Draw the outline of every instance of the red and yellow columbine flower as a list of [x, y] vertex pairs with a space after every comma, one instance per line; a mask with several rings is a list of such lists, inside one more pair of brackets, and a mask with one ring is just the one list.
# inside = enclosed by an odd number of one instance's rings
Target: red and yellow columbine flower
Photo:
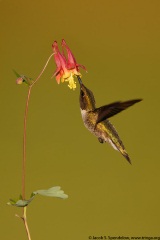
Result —
[[[80, 67], [86, 70], [86, 69], [83, 65], [77, 64], [76, 60], [74, 56], [69, 48], [66, 43], [64, 39], [62, 41], [62, 46], [63, 50], [62, 53], [60, 53], [57, 42], [55, 41], [52, 46], [52, 50], [53, 48], [55, 62], [57, 67], [53, 77], [55, 76], [58, 84], [61, 82], [67, 81], [68, 83], [69, 88], [74, 90], [76, 87], [76, 83], [74, 79], [74, 76], [81, 76], [79, 69]], [[65, 48], [67, 55], [67, 56], [65, 55], [64, 50]]]

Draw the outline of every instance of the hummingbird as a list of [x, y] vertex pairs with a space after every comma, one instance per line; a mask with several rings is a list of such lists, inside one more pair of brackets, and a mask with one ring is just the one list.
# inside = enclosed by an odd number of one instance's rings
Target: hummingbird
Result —
[[122, 141], [119, 136], [115, 128], [111, 123], [109, 120], [109, 118], [115, 115], [138, 102], [142, 101], [142, 99], [135, 99], [127, 101], [122, 102], [120, 101], [113, 102], [113, 103], [96, 108], [96, 105], [94, 96], [91, 90], [90, 90], [83, 84], [81, 79], [80, 76], [77, 76], [80, 86], [80, 98], [79, 96], [80, 107], [82, 118], [83, 121], [86, 128], [93, 134], [97, 137], [99, 142], [102, 143], [109, 142], [114, 149], [119, 151], [126, 159], [131, 165], [131, 161], [129, 156], [125, 149], [125, 148]]

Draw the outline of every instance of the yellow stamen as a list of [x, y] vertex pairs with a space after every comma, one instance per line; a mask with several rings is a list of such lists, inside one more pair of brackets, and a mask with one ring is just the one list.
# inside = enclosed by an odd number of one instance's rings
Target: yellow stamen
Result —
[[66, 78], [65, 81], [69, 83], [68, 86], [69, 88], [75, 90], [76, 86], [76, 83], [74, 79], [74, 74], [71, 73], [70, 77]]

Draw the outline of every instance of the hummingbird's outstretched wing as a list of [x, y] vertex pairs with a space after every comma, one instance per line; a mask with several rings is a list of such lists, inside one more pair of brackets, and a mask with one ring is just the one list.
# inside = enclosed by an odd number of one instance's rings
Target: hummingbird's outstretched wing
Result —
[[118, 101], [107, 105], [105, 105], [101, 107], [95, 109], [94, 111], [98, 113], [98, 117], [96, 123], [97, 124], [115, 115], [129, 107], [138, 102], [142, 101], [142, 99], [134, 99], [136, 100], [131, 100], [123, 102]]

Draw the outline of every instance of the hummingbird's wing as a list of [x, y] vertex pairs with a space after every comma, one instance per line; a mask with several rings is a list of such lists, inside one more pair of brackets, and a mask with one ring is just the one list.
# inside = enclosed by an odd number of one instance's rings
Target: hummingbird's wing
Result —
[[136, 100], [131, 100], [123, 102], [118, 101], [107, 105], [105, 105], [99, 108], [97, 108], [92, 112], [96, 111], [94, 112], [98, 113], [98, 115], [96, 123], [97, 124], [115, 115], [129, 107], [138, 102], [142, 101], [142, 99], [134, 99]]

